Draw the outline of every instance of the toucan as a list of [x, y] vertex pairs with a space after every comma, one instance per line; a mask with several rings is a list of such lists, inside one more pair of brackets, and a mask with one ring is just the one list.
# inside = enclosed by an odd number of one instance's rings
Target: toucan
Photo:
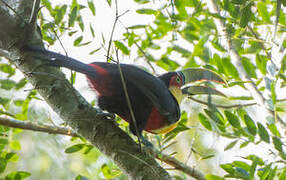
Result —
[[[142, 138], [142, 130], [155, 134], [168, 132], [175, 128], [180, 118], [180, 103], [184, 94], [219, 94], [219, 92], [207, 87], [197, 86], [182, 88], [185, 84], [195, 81], [206, 80], [221, 83], [225, 83], [224, 79], [214, 72], [206, 69], [196, 68], [190, 68], [179, 71], [166, 73], [157, 77], [133, 65], [102, 62], [95, 62], [88, 64], [83, 63], [73, 58], [62, 55], [39, 47], [31, 46], [24, 46], [24, 50], [29, 52], [33, 56], [45, 60], [43, 64], [50, 66], [63, 67], [85, 74], [89, 85], [96, 93], [98, 98], [98, 106], [103, 110], [116, 114], [129, 123], [130, 130], [133, 134], [138, 135]], [[130, 107], [126, 98], [123, 83], [126, 85], [126, 90], [130, 100], [131, 107], [136, 121], [132, 119]], [[122, 73], [124, 81], [121, 80], [120, 69]]]

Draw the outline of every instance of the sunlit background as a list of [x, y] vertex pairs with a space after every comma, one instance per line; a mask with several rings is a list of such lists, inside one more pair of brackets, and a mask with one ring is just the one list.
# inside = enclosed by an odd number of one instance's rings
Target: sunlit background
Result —
[[[79, 139], [73, 138], [66, 136], [49, 134], [37, 132], [14, 130], [20, 132], [13, 139], [18, 140], [11, 146], [12, 150], [18, 150], [19, 162], [17, 162], [17, 157], [15, 157], [15, 163], [8, 163], [8, 169], [13, 170], [21, 170], [33, 173], [28, 179], [32, 180], [65, 179], [73, 179], [80, 174], [91, 179], [107, 179], [102, 173], [102, 169], [111, 170], [115, 173], [117, 169], [112, 162], [95, 148], [91, 149], [86, 155], [82, 153], [85, 149], [78, 152], [69, 154], [65, 153], [65, 149], [75, 144], [84, 143]], [[181, 107], [184, 111], [183, 118], [188, 118], [188, 123], [189, 130], [179, 133], [176, 138], [168, 143], [174, 143], [163, 152], [170, 154], [176, 152], [175, 157], [193, 167], [195, 167], [205, 173], [211, 173], [219, 175], [223, 175], [223, 171], [219, 166], [220, 164], [240, 160], [242, 156], [258, 153], [265, 161], [272, 160], [276, 157], [270, 155], [269, 149], [267, 144], [261, 143], [257, 146], [249, 145], [243, 149], [236, 147], [229, 150], [224, 150], [232, 141], [231, 139], [222, 137], [215, 133], [209, 131], [200, 125], [198, 118], [198, 113], [202, 111], [206, 106], [186, 98]], [[59, 37], [62, 44], [58, 41], [48, 49], [65, 54], [65, 50], [68, 55], [83, 62], [88, 63], [95, 61], [106, 61], [107, 49], [116, 15], [115, 4], [113, 3], [111, 8], [104, 0], [94, 1], [96, 9], [96, 14], [94, 17], [88, 9], [80, 11], [87, 28], [91, 22], [94, 29], [94, 38], [89, 30], [83, 35], [80, 30], [72, 38], [66, 34]], [[136, 13], [137, 9], [150, 5], [140, 5], [131, 0], [125, 0], [123, 1], [118, 1], [118, 13], [122, 15], [116, 25], [113, 40], [120, 40], [124, 38], [122, 35], [126, 31], [126, 27], [140, 24], [145, 25], [153, 22], [153, 16], [144, 15]], [[28, 116], [28, 120], [41, 123], [53, 123], [60, 126], [63, 122], [37, 94], [38, 100], [34, 99], [30, 102], [29, 109], [27, 109]], [[74, 86], [89, 102], [96, 103], [96, 96], [88, 87], [84, 75], [77, 73]], [[137, 50], [131, 50], [130, 56], [122, 55], [119, 56], [120, 62], [125, 63], [135, 64], [140, 66], [152, 73], [152, 70], [143, 58], [138, 58]], [[184, 40], [178, 35], [174, 41], [174, 34], [170, 34], [169, 36], [160, 41], [159, 46], [166, 47], [172, 43], [178, 44], [187, 49], [192, 50], [193, 46]], [[11, 97], [16, 101], [25, 97], [34, 88], [28, 83], [22, 91], [5, 91], [1, 90], [0, 94]], [[248, 93], [241, 88], [235, 86], [226, 88], [219, 85], [215, 87], [228, 96], [242, 96]], [[266, 113], [257, 106], [250, 106], [247, 110], [250, 115], [258, 121], [265, 122]], [[231, 101], [226, 98], [213, 96], [212, 99], [213, 103], [224, 105], [239, 103], [241, 101]], [[84, 37], [83, 42], [92, 41], [88, 46], [78, 47], [73, 46], [75, 38], [82, 35]], [[180, 65], [184, 65], [187, 61], [180, 54], [173, 52], [170, 58], [174, 60]], [[160, 136], [147, 134], [157, 148], [161, 142], [158, 142]], [[152, 55], [158, 59], [166, 51], [163, 47], [160, 51], [156, 50]], [[151, 8], [160, 7], [166, 4], [164, 1], [154, 1]], [[167, 71], [153, 64], [157, 75]], [[63, 0], [59, 1], [53, 1], [53, 7], [57, 4], [70, 4], [70, 1]], [[46, 21], [51, 20], [44, 6], [42, 12]], [[127, 122], [119, 121], [121, 127], [128, 132]], [[12, 76], [17, 80], [23, 79], [23, 75], [17, 71], [17, 76]], [[15, 112], [23, 110], [21, 108], [11, 104], [11, 107]], [[277, 93], [280, 98], [285, 98], [285, 87], [282, 92]], [[87, 6], [87, 0], [78, 0], [78, 3]], [[206, 102], [208, 97], [200, 96], [195, 97]], [[66, 69], [62, 69], [66, 74], [68, 79], [70, 76], [70, 71]], [[214, 48], [209, 54], [218, 53]], [[93, 54], [89, 53], [95, 49], [100, 49]], [[180, 173], [176, 171], [170, 171], [171, 174], [175, 174]], [[114, 49], [112, 49], [110, 54], [114, 57]], [[7, 76], [0, 71], [1, 77]], [[187, 11], [193, 11], [192, 7]], [[76, 25], [75, 30], [80, 29]], [[127, 178], [122, 175], [122, 179]], [[286, 107], [285, 102], [283, 107]]]

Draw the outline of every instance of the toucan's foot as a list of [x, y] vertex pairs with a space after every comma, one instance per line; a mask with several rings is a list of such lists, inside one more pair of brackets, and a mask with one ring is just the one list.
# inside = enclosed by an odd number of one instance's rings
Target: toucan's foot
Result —
[[141, 135], [140, 139], [143, 145], [149, 148], [152, 148], [153, 150], [154, 146], [150, 141], [149, 141], [142, 136]]
[[106, 112], [97, 112], [97, 113], [96, 117], [101, 118], [107, 118], [112, 120], [115, 119], [115, 114]]

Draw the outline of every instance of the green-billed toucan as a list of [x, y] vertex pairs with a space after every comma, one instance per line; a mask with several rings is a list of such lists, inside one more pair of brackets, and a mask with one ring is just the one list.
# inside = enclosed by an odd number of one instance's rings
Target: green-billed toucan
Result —
[[69, 57], [37, 47], [25, 46], [25, 50], [30, 52], [34, 56], [46, 60], [45, 64], [50, 66], [65, 67], [78, 72], [85, 74], [87, 78], [90, 87], [97, 92], [98, 100], [98, 107], [111, 113], [115, 113], [130, 124], [130, 129], [133, 134], [141, 136], [143, 130], [153, 133], [165, 133], [175, 128], [180, 117], [180, 109], [179, 105], [182, 99], [183, 93], [190, 94], [191, 92], [208, 94], [206, 93], [216, 94], [216, 92], [212, 92], [210, 88], [199, 87], [186, 88], [182, 91], [181, 87], [190, 82], [200, 80], [206, 80], [215, 81], [221, 83], [225, 83], [223, 79], [215, 73], [205, 69], [191, 68], [175, 72], [169, 72], [158, 77], [155, 76], [135, 66], [126, 64], [119, 64], [122, 71], [131, 105], [134, 115], [138, 134], [137, 134], [131, 115], [126, 98], [119, 70], [118, 65], [113, 63], [100, 62], [96, 62], [89, 64], [85, 64], [79, 61]]

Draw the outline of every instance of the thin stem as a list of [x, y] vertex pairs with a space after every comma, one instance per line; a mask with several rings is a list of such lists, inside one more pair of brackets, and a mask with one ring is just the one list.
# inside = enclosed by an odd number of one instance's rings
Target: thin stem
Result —
[[125, 81], [120, 64], [118, 56], [118, 50], [116, 50], [116, 54], [117, 60], [118, 69], [119, 71], [122, 84], [127, 103], [131, 116], [132, 121], [134, 126], [135, 132], [138, 139], [139, 146], [142, 151], [141, 147], [142, 149], [141, 142], [141, 136], [138, 130], [138, 129], [134, 113], [131, 103], [129, 95], [127, 89]]

